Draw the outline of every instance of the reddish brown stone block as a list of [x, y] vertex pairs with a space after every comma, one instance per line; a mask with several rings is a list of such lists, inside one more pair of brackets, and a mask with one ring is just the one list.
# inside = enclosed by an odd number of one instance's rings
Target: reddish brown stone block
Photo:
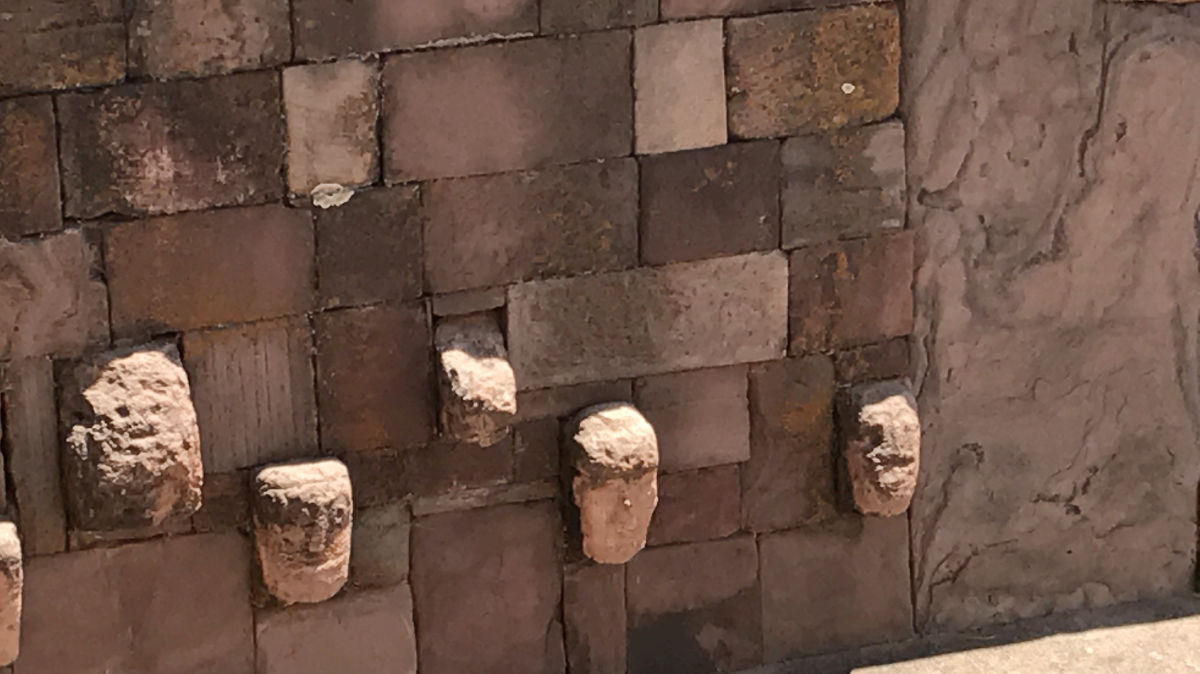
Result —
[[598, 382], [523, 391], [518, 391], [518, 420], [556, 419], [570, 416], [588, 406], [608, 402], [633, 402], [632, 380], [618, 381]]
[[504, 284], [548, 276], [562, 276], [627, 268], [637, 264], [637, 166], [631, 158], [528, 172], [438, 181], [429, 185], [426, 199], [425, 258], [426, 276], [432, 291], [445, 292]]
[[820, 131], [881, 120], [893, 114], [899, 103], [899, 18], [894, 5], [880, 4], [770, 15], [729, 21], [727, 41], [730, 133], [736, 137], [768, 137]]
[[564, 572], [563, 605], [566, 653], [569, 671], [590, 674], [625, 674], [627, 665], [625, 591], [625, 568], [621, 566], [584, 563], [568, 566]]
[[321, 60], [337, 56], [396, 50], [454, 38], [465, 39], [502, 34], [532, 33], [538, 29], [538, 8], [536, 0], [497, 0], [483, 4], [474, 0], [443, 0], [436, 2], [421, 0], [358, 0], [352, 3], [341, 0], [295, 0], [294, 5], [294, 27], [297, 58], [309, 60]]
[[383, 73], [385, 178], [391, 182], [497, 172], [630, 154], [632, 143], [632, 94], [630, 82], [630, 35], [625, 31], [590, 33], [571, 38], [548, 38], [492, 45], [397, 55], [386, 60]]
[[543, 0], [541, 4], [541, 29], [543, 33], [553, 33], [576, 32], [632, 26], [639, 26], [654, 22], [658, 17], [658, 8], [656, 0]]
[[835, 365], [838, 381], [850, 383], [907, 377], [911, 375], [910, 348], [907, 338], [901, 337], [888, 340], [884, 342], [857, 347], [838, 352], [835, 356]]
[[791, 352], [795, 354], [829, 348], [841, 348], [873, 343], [910, 334], [913, 330], [914, 310], [912, 287], [914, 271], [914, 244], [912, 231], [897, 234], [824, 245], [794, 251], [791, 257], [790, 276], [790, 298]]
[[208, 533], [238, 530], [249, 532], [251, 524], [250, 505], [250, 471], [239, 471], [230, 473], [206, 474], [202, 490], [202, 506], [193, 516], [193, 526], [197, 533]]
[[270, 201], [283, 196], [280, 171], [283, 142], [278, 74], [271, 72], [256, 72], [209, 79], [132, 85], [86, 93], [62, 95], [59, 99], [62, 171], [68, 217], [89, 218], [110, 214], [157, 214]]
[[61, 213], [55, 120], [51, 97], [29, 97], [0, 102], [0, 237], [15, 238], [31, 234], [54, 231], [61, 228]]
[[93, 0], [86, 2], [46, 2], [42, 0], [9, 0], [4, 4], [0, 27], [0, 97], [30, 91], [43, 91], [113, 83], [126, 76], [125, 28], [122, 24], [122, 6], [120, 0]]
[[750, 455], [747, 389], [747, 371], [744, 365], [643, 378], [636, 383], [635, 398], [639, 407], [654, 427], [659, 439], [663, 473], [745, 461]]
[[290, 67], [283, 71], [283, 96], [287, 121], [287, 170], [289, 192], [306, 195], [319, 185], [329, 183], [352, 186], [373, 182], [378, 174], [378, 149], [376, 133], [379, 69], [378, 62], [346, 61]]
[[12, 495], [15, 499], [24, 552], [27, 557], [64, 552], [66, 544], [66, 517], [62, 491], [62, 478], [59, 461], [59, 431], [53, 367], [48, 358], [32, 358], [10, 362], [0, 374], [0, 388], [4, 417], [3, 440], [8, 474], [12, 481]]
[[415, 185], [391, 188], [373, 189], [358, 193], [342, 207], [316, 210], [317, 252], [317, 273], [321, 305], [327, 307], [366, 304], [380, 301], [417, 299], [422, 293], [421, 211], [420, 196]]
[[411, 457], [411, 450], [386, 448], [376, 450], [347, 452], [340, 455], [350, 474], [353, 487], [353, 496], [357, 508], [369, 508], [393, 505], [410, 495], [409, 465]]
[[776, 248], [779, 242], [779, 144], [774, 141], [734, 144], [713, 148], [646, 157], [642, 158], [641, 187], [642, 210], [641, 255], [644, 263], [657, 264], [731, 255]]
[[274, 205], [171, 216], [119, 224], [105, 231], [107, 277], [111, 296], [114, 332], [120, 335], [135, 335], [172, 330], [186, 330], [226, 323], [253, 321], [309, 311], [313, 297], [313, 233], [309, 212]]
[[129, 22], [129, 58], [131, 75], [161, 79], [184, 75], [199, 76], [226, 73], [236, 70], [266, 68], [288, 61], [291, 54], [288, 1], [282, 0], [133, 0]]
[[399, 448], [423, 444], [433, 436], [436, 395], [432, 367], [432, 343], [424, 305], [381, 305], [323, 313], [315, 318], [318, 380], [318, 405], [323, 448], [338, 453], [388, 447]]
[[720, 539], [739, 531], [741, 515], [740, 496], [741, 487], [738, 466], [731, 465], [659, 476], [659, 502], [650, 527], [647, 542], [652, 546]]
[[514, 482], [554, 479], [559, 476], [560, 458], [559, 438], [560, 434], [560, 421], [556, 418], [544, 418], [517, 424], [513, 430], [514, 452]]
[[415, 495], [424, 497], [473, 488], [499, 485], [511, 481], [513, 473], [513, 441], [511, 435], [492, 446], [482, 447], [475, 444], [446, 441], [434, 442], [427, 446], [410, 450], [407, 477]]
[[521, 672], [531, 674], [559, 674], [566, 668], [559, 611], [561, 596], [561, 525], [557, 507], [550, 501], [431, 515], [417, 520], [413, 528], [412, 577], [417, 622], [421, 627], [419, 658], [422, 674], [459, 674], [463, 672]]

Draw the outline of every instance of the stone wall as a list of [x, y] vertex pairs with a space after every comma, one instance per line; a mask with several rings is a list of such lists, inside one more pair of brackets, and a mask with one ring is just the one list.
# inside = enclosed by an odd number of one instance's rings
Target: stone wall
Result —
[[594, 674], [736, 671], [784, 659], [1075, 608], [1189, 591], [1195, 566], [1200, 286], [1195, 240], [1200, 214], [1200, 5], [1092, 0], [909, 0], [903, 5], [843, 0], [0, 0], [0, 503], [19, 534], [0, 526], [0, 651], [16, 674], [120, 674], [369, 672]]

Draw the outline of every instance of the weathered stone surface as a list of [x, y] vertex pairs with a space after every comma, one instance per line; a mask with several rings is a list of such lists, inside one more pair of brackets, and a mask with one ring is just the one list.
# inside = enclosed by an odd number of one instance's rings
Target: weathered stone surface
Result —
[[434, 515], [416, 520], [413, 532], [412, 582], [417, 620], [421, 627], [419, 658], [422, 674], [459, 674], [463, 672], [520, 672], [532, 674], [560, 674], [565, 668], [561, 623], [558, 617], [561, 597], [561, 525], [557, 507], [550, 501], [531, 504], [511, 505]]
[[835, 388], [832, 363], [823, 355], [802, 359], [789, 359], [751, 367], [750, 376], [751, 457], [741, 470], [743, 521], [751, 530], [761, 532], [819, 523], [833, 515], [835, 502], [835, 468], [833, 448], [833, 415]]
[[572, 416], [583, 408], [606, 402], [633, 402], [633, 383], [630, 379], [605, 382], [597, 382], [523, 391], [518, 391], [518, 420], [556, 419]]
[[506, 288], [501, 287], [468, 290], [440, 295], [436, 295], [431, 298], [431, 306], [434, 315], [439, 317], [472, 314], [502, 308], [506, 302], [507, 294]]
[[465, 490], [498, 486], [510, 481], [513, 473], [513, 445], [511, 437], [505, 437], [495, 445], [483, 447], [476, 444], [450, 441], [436, 441], [424, 447], [411, 449], [406, 468], [406, 474], [411, 492], [420, 497], [435, 497], [459, 494]]
[[21, 619], [22, 615], [22, 598], [24, 579], [22, 548], [16, 525], [7, 521], [0, 521], [0, 663], [10, 664], [17, 658], [20, 648]]
[[605, 564], [623, 564], [645, 547], [647, 531], [658, 500], [657, 477], [659, 454], [654, 429], [634, 406], [623, 403], [610, 403], [585, 408], [567, 425], [564, 435], [565, 451], [573, 471], [571, 478], [574, 503], [578, 507], [581, 525], [583, 552], [594, 561]]
[[351, 201], [340, 207], [316, 211], [317, 253], [317, 273], [320, 299], [323, 306], [330, 307], [365, 304], [382, 301], [415, 299], [422, 294], [422, 218], [419, 190], [414, 185], [390, 188], [373, 189], [357, 193]]
[[569, 671], [590, 674], [627, 674], [625, 587], [625, 568], [620, 566], [583, 563], [568, 566], [564, 572], [563, 605], [566, 659]]
[[129, 31], [129, 64], [131, 75], [161, 79], [185, 75], [200, 76], [228, 73], [235, 70], [268, 68], [289, 60], [291, 49], [288, 2], [284, 0], [135, 0], [130, 4]]
[[724, 144], [727, 140], [724, 62], [724, 41], [723, 22], [718, 20], [653, 25], [636, 30], [634, 37], [634, 67], [636, 151], [641, 154], [666, 152]]
[[112, 83], [124, 78], [126, 69], [125, 29], [122, 23], [122, 6], [120, 0], [94, 0], [87, 2], [46, 2], [42, 0], [8, 0], [0, 17], [0, 97], [31, 91], [41, 91]]
[[636, 382], [635, 399], [639, 408], [654, 428], [659, 441], [662, 472], [672, 472], [745, 461], [750, 457], [747, 370], [745, 365], [647, 377]]
[[731, 465], [664, 475], [659, 478], [659, 501], [647, 535], [647, 543], [652, 546], [720, 539], [732, 535], [740, 529], [741, 513], [740, 497], [741, 487], [738, 465]]
[[904, 518], [881, 519], [846, 516], [819, 529], [804, 529], [767, 535], [760, 538], [764, 659], [769, 662], [796, 656], [903, 639], [912, 635], [912, 615], [908, 560], [907, 526]]
[[829, 135], [812, 135], [789, 138], [783, 143], [782, 240], [786, 249], [831, 239], [864, 236], [903, 229], [905, 213], [905, 173], [904, 130], [901, 121], [891, 121], [882, 124], [842, 131]]
[[359, 0], [350, 4], [339, 0], [295, 0], [294, 5], [294, 25], [297, 57], [310, 60], [412, 47], [445, 40], [451, 42], [475, 39], [496, 35], [534, 33], [538, 27], [538, 6], [536, 0], [499, 0], [482, 4], [473, 0], [448, 0], [433, 3], [422, 0]]
[[350, 473], [356, 508], [365, 509], [389, 505], [399, 502], [410, 494], [407, 463], [409, 463], [410, 451], [406, 449], [385, 448], [376, 450], [347, 452], [340, 455]]
[[560, 474], [560, 421], [556, 418], [545, 418], [521, 423], [513, 428], [514, 448], [514, 481], [519, 482], [557, 478]]
[[422, 444], [433, 437], [436, 397], [428, 319], [423, 305], [380, 305], [364, 308], [322, 313], [315, 318], [318, 382], [318, 403], [322, 445], [329, 452], [361, 451], [386, 447], [403, 448]]
[[838, 381], [845, 383], [857, 383], [876, 380], [910, 377], [910, 348], [908, 338], [900, 337], [881, 342], [840, 351], [835, 355], [835, 366]]
[[865, 4], [871, 0], [661, 0], [662, 19], [673, 19], [706, 16], [731, 16], [772, 12], [790, 9], [803, 9], [854, 4]]
[[549, 276], [566, 276], [633, 267], [637, 261], [637, 164], [630, 158], [534, 171], [433, 182], [426, 193], [425, 268], [429, 285], [436, 293], [498, 285]]
[[881, 120], [893, 114], [898, 106], [900, 53], [898, 12], [892, 4], [881, 4], [777, 14], [728, 21], [728, 51], [729, 129], [734, 137], [766, 137], [820, 131]]
[[724, 145], [720, 147], [644, 157], [641, 161], [641, 256], [644, 263], [658, 264], [739, 254], [777, 248], [779, 242], [780, 196], [779, 145], [775, 140]]
[[473, 443], [483, 447], [494, 445], [508, 435], [517, 407], [515, 376], [508, 359], [499, 323], [494, 315], [485, 313], [441, 320], [435, 330], [435, 345], [438, 355], [438, 377], [441, 402], [440, 413], [442, 432], [460, 441]]
[[918, 625], [928, 629], [951, 628], [1186, 591], [1193, 586], [1197, 478], [1197, 318], [1200, 308], [1194, 225], [1200, 197], [1195, 178], [1200, 148], [1200, 126], [1192, 92], [1200, 85], [1200, 17], [1191, 9], [1099, 5], [1081, 0], [1021, 0], [1004, 6], [971, 0], [926, 0], [906, 6], [909, 100], [910, 219], [923, 241], [916, 291], [920, 318], [914, 341], [925, 438], [921, 488], [911, 508]]
[[55, 120], [52, 100], [49, 96], [21, 98], [0, 102], [0, 237], [15, 238], [31, 234], [54, 231], [62, 228]]
[[357, 593], [315, 606], [300, 606], [260, 612], [255, 625], [258, 674], [328, 674], [332, 672], [385, 672], [397, 674], [417, 674], [417, 657], [411, 593], [408, 585], [399, 585], [394, 588]]
[[228, 323], [253, 321], [306, 312], [313, 306], [313, 230], [308, 212], [273, 205], [178, 215], [126, 223], [105, 229], [105, 262], [112, 303], [113, 330], [117, 335], [128, 336], [160, 333], [167, 330], [187, 330]]
[[333, 597], [348, 580], [353, 513], [353, 501], [351, 483], [346, 466], [335, 458], [273, 465], [262, 469], [256, 475], [252, 504], [257, 554], [264, 584], [274, 597], [285, 603], [317, 603]]
[[627, 604], [629, 615], [629, 674], [649, 674], [666, 671], [694, 672], [737, 671], [761, 664], [761, 624], [757, 550], [753, 536], [742, 536], [721, 541], [654, 548], [645, 551], [631, 561], [627, 570]]
[[[125, 672], [131, 674], [195, 674], [199, 672], [254, 673], [254, 620], [249, 602], [250, 548], [238, 534], [172, 537], [151, 542], [30, 559], [26, 565], [24, 603], [19, 670], [60, 674], [95, 674], [99, 672]], [[71, 635], [69, 647], [64, 647], [64, 635]], [[69, 587], [69, 600], [64, 599], [64, 589]]]
[[910, 505], [916, 487], [920, 463], [921, 430], [916, 401], [909, 382], [904, 379], [856, 386], [850, 390], [840, 417], [841, 449], [856, 507], [863, 514], [890, 517], [904, 513]]
[[25, 555], [30, 556], [58, 553], [65, 550], [66, 519], [60, 467], [57, 408], [52, 362], [45, 358], [30, 358], [11, 362], [4, 369], [0, 383], [4, 416], [3, 436], [7, 469], [17, 507], [17, 517], [24, 543]]
[[289, 192], [306, 195], [320, 184], [327, 183], [355, 186], [373, 182], [378, 174], [378, 158], [376, 132], [379, 68], [376, 62], [345, 60], [331, 63], [296, 66], [285, 69], [282, 76], [283, 98], [287, 123], [287, 170]]
[[206, 474], [202, 492], [202, 505], [192, 518], [192, 525], [197, 533], [210, 533], [234, 530], [249, 533], [252, 529], [250, 502], [251, 471], [243, 470], [229, 473]]
[[279, 78], [275, 72], [256, 72], [209, 79], [140, 84], [60, 96], [58, 102], [65, 210], [68, 217], [91, 218], [111, 214], [161, 214], [212, 207], [268, 202], [283, 196], [279, 167], [283, 146]]
[[525, 283], [510, 287], [508, 306], [508, 348], [520, 388], [536, 388], [766, 360], [781, 357], [786, 334], [786, 260], [778, 253], [748, 255], [568, 279]]
[[497, 172], [630, 154], [632, 143], [632, 90], [630, 82], [630, 35], [625, 31], [610, 31], [565, 38], [547, 38], [501, 44], [397, 55], [386, 60], [383, 73], [385, 178], [390, 182]]
[[199, 508], [203, 475], [199, 432], [187, 376], [174, 343], [160, 343], [105, 352], [65, 366], [59, 377], [61, 426], [65, 439], [63, 469], [67, 506], [74, 529], [99, 530], [169, 527], [174, 521], [186, 520]]
[[94, 252], [79, 231], [70, 231], [39, 240], [16, 243], [0, 239], [0, 269], [5, 270], [0, 285], [0, 360], [49, 355], [66, 356], [78, 354], [88, 345], [106, 341], [108, 331], [108, 301], [104, 283], [93, 279]]
[[413, 502], [413, 511], [415, 516], [425, 516], [434, 514], [482, 508], [508, 504], [517, 504], [552, 499], [560, 495], [560, 487], [557, 480], [540, 480], [540, 481], [461, 489], [433, 496], [415, 498]]
[[405, 582], [409, 574], [411, 516], [406, 505], [401, 503], [394, 503], [372, 508], [360, 508], [355, 512], [350, 563], [350, 582], [357, 586], [389, 586]]
[[629, 26], [639, 26], [654, 22], [658, 16], [658, 8], [656, 0], [542, 0], [540, 10], [541, 32], [546, 33], [557, 33], [596, 30]]

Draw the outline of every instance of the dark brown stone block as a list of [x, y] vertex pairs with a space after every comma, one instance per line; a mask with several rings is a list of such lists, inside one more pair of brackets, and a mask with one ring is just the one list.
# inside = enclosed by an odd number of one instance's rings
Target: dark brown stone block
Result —
[[910, 356], [910, 347], [907, 338], [901, 337], [888, 340], [884, 342], [857, 347], [838, 352], [835, 356], [835, 366], [838, 382], [843, 383], [850, 383], [907, 377], [911, 375]]
[[411, 457], [411, 450], [386, 448], [378, 450], [345, 452], [340, 455], [350, 474], [356, 508], [367, 508], [389, 506], [401, 501], [410, 495], [409, 465]]
[[360, 191], [347, 203], [337, 208], [316, 210], [317, 254], [317, 275], [322, 306], [356, 305], [388, 300], [407, 300], [419, 297], [422, 291], [422, 218], [419, 192], [415, 185]]
[[427, 446], [410, 450], [408, 469], [408, 479], [415, 495], [425, 497], [466, 489], [499, 485], [511, 481], [513, 473], [513, 440], [511, 435], [491, 446], [483, 447], [468, 442], [436, 441]]
[[732, 16], [765, 13], [791, 9], [802, 9], [840, 6], [854, 4], [865, 4], [873, 0], [662, 0], [662, 19], [672, 19], [711, 16]]
[[741, 518], [740, 497], [741, 488], [738, 465], [731, 465], [693, 471], [663, 475], [659, 476], [659, 502], [653, 516], [647, 540], [649, 546], [720, 539], [739, 531]]
[[523, 482], [558, 478], [560, 471], [560, 421], [556, 418], [544, 418], [517, 424], [513, 430], [514, 454], [514, 481]]
[[247, 533], [251, 532], [250, 493], [251, 471], [246, 470], [237, 472], [206, 474], [202, 490], [202, 506], [193, 516], [193, 526], [198, 533], [208, 533], [235, 530], [240, 530]]
[[745, 461], [750, 456], [747, 390], [747, 370], [745, 366], [727, 367], [647, 377], [636, 381], [635, 392], [636, 403], [656, 430], [662, 455], [662, 472], [671, 472]]
[[656, 0], [543, 0], [541, 6], [541, 29], [543, 33], [559, 33], [607, 29], [611, 28], [646, 25], [658, 19], [658, 6]]
[[564, 577], [563, 607], [568, 671], [589, 674], [625, 674], [627, 665], [625, 591], [625, 570], [623, 566], [583, 563], [567, 566]]
[[235, 70], [267, 68], [287, 61], [291, 55], [288, 0], [132, 0], [129, 22], [129, 57], [131, 74], [140, 77], [148, 76], [161, 79], [184, 75], [199, 76], [231, 72]]
[[43, 0], [8, 0], [3, 6], [3, 18], [0, 22], [0, 97], [30, 91], [42, 91], [112, 83], [124, 78], [126, 65], [125, 28], [122, 24], [122, 6], [120, 0], [65, 1], [47, 2]]
[[55, 231], [61, 228], [61, 213], [55, 120], [51, 97], [29, 97], [0, 102], [0, 237], [15, 238], [31, 234]]
[[633, 402], [632, 380], [608, 381], [610, 382], [587, 383], [524, 391], [518, 391], [518, 405], [517, 420], [557, 419], [571, 416], [583, 408], [606, 402]]

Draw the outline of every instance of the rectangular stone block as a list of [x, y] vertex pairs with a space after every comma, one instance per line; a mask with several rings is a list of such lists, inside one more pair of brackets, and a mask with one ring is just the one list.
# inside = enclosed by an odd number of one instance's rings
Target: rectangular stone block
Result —
[[332, 57], [388, 51], [446, 41], [452, 43], [500, 35], [530, 34], [538, 30], [538, 0], [497, 0], [483, 4], [473, 0], [444, 0], [437, 2], [422, 0], [360, 0], [350, 3], [339, 0], [295, 0], [293, 21], [297, 58], [308, 60], [326, 60]]
[[257, 674], [328, 674], [332, 672], [385, 672], [397, 674], [417, 674], [417, 655], [411, 591], [406, 584], [391, 588], [345, 595], [320, 604], [295, 606], [284, 609], [260, 611], [256, 619]]
[[790, 273], [791, 352], [795, 354], [832, 348], [841, 348], [869, 344], [910, 334], [914, 324], [914, 309], [912, 289], [915, 262], [913, 232], [907, 231], [892, 235], [828, 244], [796, 250], [792, 253]]
[[355, 186], [373, 182], [378, 174], [377, 132], [379, 67], [377, 62], [347, 60], [329, 63], [287, 67], [282, 74], [283, 98], [287, 123], [287, 171], [289, 192], [307, 195], [319, 184], [328, 183]]
[[389, 586], [406, 582], [409, 574], [411, 519], [407, 504], [392, 503], [386, 505], [368, 508], [357, 507], [353, 515], [352, 546], [350, 562], [350, 581], [353, 585], [365, 587]]
[[805, 529], [768, 535], [761, 538], [763, 645], [765, 661], [776, 661], [797, 656], [905, 639], [912, 635], [912, 611], [909, 576], [908, 531], [906, 518], [866, 518], [847, 516], [820, 529]]
[[283, 150], [279, 78], [275, 72], [256, 72], [199, 80], [137, 84], [85, 93], [62, 95], [58, 100], [65, 207], [68, 218], [92, 218], [113, 214], [159, 214], [206, 208], [267, 202], [281, 197], [280, 160]]
[[843, 131], [830, 135], [814, 135], [789, 138], [783, 143], [783, 246], [791, 248], [838, 238], [853, 238], [903, 229], [905, 218], [905, 173], [904, 130], [901, 122], [893, 121], [877, 125]]
[[653, 25], [636, 30], [634, 36], [634, 67], [636, 150], [639, 155], [723, 145], [727, 139], [723, 23], [718, 20]]
[[317, 451], [316, 408], [313, 380], [311, 328], [306, 318], [290, 318], [185, 334], [183, 342], [183, 357], [191, 385], [200, 430], [205, 472], [217, 473], [314, 455]]
[[168, 330], [188, 330], [225, 323], [246, 322], [306, 312], [313, 306], [313, 230], [309, 212], [273, 205], [171, 216], [123, 223], [105, 230], [107, 279], [112, 300], [113, 331], [121, 336], [159, 333]]
[[673, 472], [744, 461], [750, 457], [747, 371], [744, 365], [656, 376], [638, 380], [634, 389], [637, 407], [656, 430], [660, 452], [660, 472]]
[[0, 374], [0, 379], [4, 417], [3, 439], [7, 466], [17, 508], [17, 517], [26, 557], [64, 552], [66, 544], [66, 518], [59, 461], [58, 415], [52, 362], [45, 358], [30, 358], [10, 362]]
[[316, 210], [317, 252], [317, 273], [321, 305], [327, 307], [357, 305], [389, 300], [408, 300], [420, 297], [422, 290], [422, 213], [419, 190], [414, 185], [391, 188], [373, 189], [357, 193], [348, 203], [336, 208]]
[[756, 532], [771, 531], [821, 522], [833, 516], [836, 502], [833, 436], [833, 411], [835, 388], [833, 365], [826, 356], [813, 356], [802, 359], [789, 359], [751, 367], [750, 374], [751, 455], [741, 472], [743, 524]]
[[436, 295], [431, 298], [431, 303], [433, 314], [438, 317], [466, 315], [485, 312], [501, 308], [505, 305], [507, 293], [505, 286], [481, 289], [462, 291], [441, 295]]
[[907, 338], [901, 337], [888, 340], [880, 343], [851, 348], [835, 354], [835, 367], [838, 382], [852, 383], [908, 377], [912, 376], [910, 360], [910, 346]]
[[625, 590], [625, 567], [618, 565], [603, 565], [583, 563], [568, 566], [565, 570], [563, 593], [563, 606], [566, 652], [568, 671], [590, 674], [626, 674], [627, 668]]
[[392, 505], [410, 496], [410, 481], [408, 477], [408, 465], [410, 457], [410, 450], [386, 448], [374, 450], [345, 452], [339, 455], [347, 467], [353, 487], [353, 496], [355, 508], [362, 509]]
[[539, 481], [460, 489], [436, 495], [416, 498], [412, 503], [414, 516], [421, 517], [443, 513], [492, 507], [502, 505], [527, 503], [554, 499], [560, 492], [559, 482], [555, 480], [541, 480]]
[[879, 4], [769, 15], [728, 21], [728, 47], [729, 133], [739, 138], [768, 137], [823, 131], [885, 119], [894, 113], [899, 103], [899, 17], [893, 4]]
[[732, 465], [663, 475], [659, 476], [659, 502], [652, 519], [647, 539], [648, 545], [655, 546], [720, 539], [736, 533], [740, 528], [741, 515], [740, 494], [741, 488], [738, 465]]
[[433, 292], [447, 292], [498, 285], [550, 276], [566, 276], [628, 268], [637, 263], [637, 165], [631, 158], [535, 171], [433, 182], [426, 190], [425, 275]]
[[709, 16], [733, 16], [774, 12], [791, 9], [804, 9], [840, 6], [854, 4], [866, 4], [872, 0], [662, 0], [661, 10], [663, 19], [691, 18]]
[[559, 419], [570, 416], [586, 407], [606, 402], [633, 402], [633, 383], [630, 379], [621, 381], [595, 382], [541, 389], [519, 391], [517, 420]]
[[510, 287], [508, 305], [508, 346], [519, 387], [529, 389], [775, 359], [781, 357], [786, 334], [785, 258], [777, 253], [747, 255], [567, 279], [530, 282]]
[[202, 506], [192, 517], [192, 525], [197, 533], [209, 533], [236, 530], [247, 532], [251, 531], [250, 498], [250, 483], [252, 478], [250, 469], [227, 473], [205, 473], [202, 489]]
[[31, 234], [55, 231], [62, 227], [55, 118], [51, 97], [19, 98], [0, 102], [0, 237], [15, 238]]
[[129, 23], [129, 66], [132, 76], [162, 79], [183, 76], [206, 76], [242, 70], [269, 68], [289, 60], [291, 55], [289, 4], [286, 0], [131, 0]]
[[[249, 602], [250, 546], [241, 536], [232, 533], [168, 538], [145, 543], [30, 559], [26, 566], [19, 670], [60, 674], [94, 674], [101, 672], [184, 674], [207, 672], [250, 674], [254, 672], [254, 622]], [[70, 647], [64, 647], [64, 634], [70, 635]]]
[[414, 495], [428, 497], [474, 488], [494, 486], [511, 481], [513, 474], [513, 440], [511, 435], [490, 447], [481, 447], [473, 443], [445, 440], [435, 441], [427, 446], [411, 449], [407, 472]]
[[514, 453], [514, 481], [519, 482], [538, 480], [556, 480], [560, 474], [560, 421], [556, 418], [546, 418], [517, 424], [513, 429]]
[[563, 38], [551, 38], [399, 55], [386, 59], [383, 74], [385, 179], [391, 182], [490, 173], [630, 154], [633, 131], [630, 74], [630, 35], [625, 31], [613, 31]]
[[432, 515], [417, 520], [413, 528], [412, 577], [417, 622], [422, 627], [418, 653], [422, 674], [459, 674], [463, 672], [519, 672], [531, 674], [558, 674], [565, 670], [562, 630], [559, 614], [562, 589], [561, 570], [561, 523], [557, 507], [551, 501]]
[[422, 445], [432, 437], [434, 430], [435, 393], [432, 363], [432, 344], [427, 314], [423, 304], [383, 305], [322, 313], [315, 317], [318, 382], [318, 406], [323, 449], [339, 454], [387, 447], [400, 448]]
[[125, 27], [122, 23], [122, 6], [120, 0], [94, 0], [87, 2], [47, 2], [43, 0], [7, 0], [0, 23], [0, 97], [31, 91], [44, 91], [113, 83], [124, 78], [126, 65]]
[[655, 22], [658, 17], [658, 3], [653, 0], [542, 0], [540, 12], [541, 33], [559, 33], [588, 31], [630, 26], [639, 26]]

